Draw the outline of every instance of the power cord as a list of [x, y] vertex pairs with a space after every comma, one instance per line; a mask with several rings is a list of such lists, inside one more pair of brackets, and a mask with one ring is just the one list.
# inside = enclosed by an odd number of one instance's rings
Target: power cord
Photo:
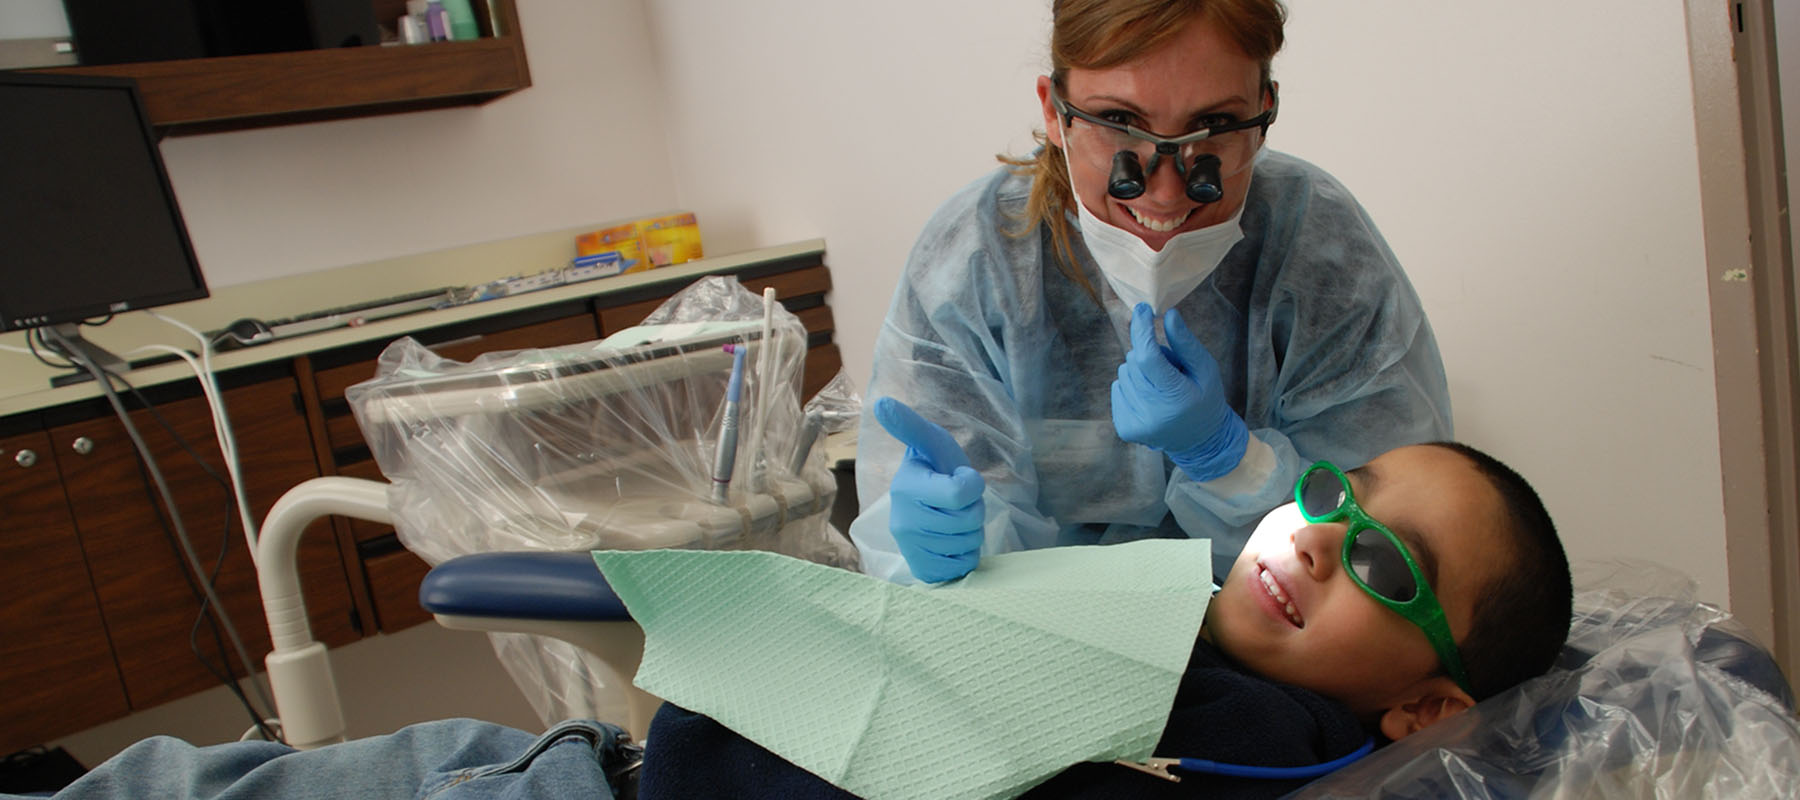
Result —
[[45, 329], [39, 328], [27, 332], [26, 339], [30, 354], [43, 364], [52, 368], [62, 370], [72, 370], [81, 368], [76, 364], [67, 362], [59, 364], [48, 359], [37, 349], [40, 345], [60, 356], [60, 352], [50, 345], [43, 334]]
[[200, 361], [196, 364], [190, 352], [166, 345], [145, 345], [129, 352], [135, 353], [149, 351], [169, 353], [181, 358], [194, 371], [209, 405], [219, 446], [230, 480], [231, 490], [238, 503], [240, 518], [253, 560], [257, 555], [258, 528], [245, 492], [235, 437], [211, 363], [213, 351], [211, 340], [189, 325], [147, 310], [146, 315], [187, 332], [200, 343]]
[[[227, 490], [233, 500], [227, 505], [227, 517], [234, 504], [243, 527], [253, 564], [257, 557], [258, 530], [244, 487], [234, 432], [210, 361], [213, 354], [212, 340], [191, 326], [147, 309], [145, 314], [188, 333], [200, 343], [200, 359], [197, 363], [192, 352], [158, 343], [135, 348], [127, 356], [152, 351], [178, 356], [193, 370], [207, 402], [229, 480], [223, 479], [188, 445], [129, 381], [105, 368], [98, 368], [103, 374], [125, 386], [190, 457], [214, 480]], [[196, 636], [210, 609], [218, 609], [213, 617], [213, 637], [221, 653], [225, 650], [217, 629], [221, 623], [231, 636], [261, 701], [273, 712], [274, 707], [231, 622], [227, 611], [216, 603], [216, 596], [201, 588], [211, 589], [229, 546], [228, 535], [210, 581], [198, 568], [196, 559], [189, 559], [194, 578], [184, 574], [202, 607], [190, 632], [190, 646], [203, 666], [238, 696], [256, 724], [250, 731], [259, 731], [265, 739], [280, 741], [279, 735], [273, 732], [230, 677], [228, 667], [221, 674], [200, 651]], [[51, 368], [94, 371], [84, 360], [79, 363], [65, 353], [80, 352], [46, 336], [45, 329], [36, 329], [25, 338], [30, 349], [8, 347], [4, 349], [25, 352]], [[158, 517], [166, 535], [187, 547], [184, 529], [170, 530], [166, 522]], [[59, 364], [46, 358], [38, 349], [39, 345], [67, 361]], [[111, 320], [110, 315], [98, 321], [84, 321], [82, 325], [99, 325]], [[111, 397], [110, 385], [102, 389]]]
[[[227, 492], [224, 516], [226, 521], [221, 536], [220, 550], [212, 569], [203, 577], [183, 571], [182, 575], [201, 607], [189, 633], [189, 645], [200, 664], [234, 695], [253, 720], [253, 730], [260, 730], [267, 740], [280, 741], [267, 726], [263, 716], [252, 704], [230, 672], [225, 640], [221, 636], [221, 624], [229, 629], [232, 624], [227, 612], [220, 606], [215, 614], [209, 595], [196, 584], [196, 578], [214, 587], [228, 555], [231, 537], [230, 520], [237, 504], [231, 495], [229, 483], [210, 466], [155, 408], [135, 386], [121, 376], [102, 370], [111, 380], [116, 380], [126, 388], [158, 424], [207, 476]], [[216, 667], [201, 648], [198, 639], [202, 624], [209, 621], [215, 649], [225, 664]], [[153, 508], [157, 500], [154, 479], [141, 459], [137, 465], [144, 489]], [[154, 515], [175, 554], [180, 557], [180, 543], [174, 530], [162, 515]], [[253, 666], [246, 666], [254, 688], [260, 689]], [[259, 693], [259, 697], [266, 706], [273, 709], [266, 695]]]
[[[168, 513], [183, 555], [194, 576], [200, 578], [206, 574], [186, 529], [167, 483], [152, 454], [112, 386], [113, 375], [101, 369], [79, 354], [79, 350], [53, 330], [40, 328], [39, 333], [48, 337], [46, 342], [61, 345], [67, 357], [89, 373], [101, 389], [137, 450], [154, 483]], [[264, 706], [275, 709], [254, 667], [256, 662], [250, 657], [213, 586], [203, 578], [196, 581], [209, 602], [246, 669], [251, 682]]]

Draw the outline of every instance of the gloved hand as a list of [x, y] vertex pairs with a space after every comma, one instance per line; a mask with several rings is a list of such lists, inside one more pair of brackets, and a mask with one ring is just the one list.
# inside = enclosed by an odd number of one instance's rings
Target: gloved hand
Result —
[[1130, 327], [1132, 346], [1111, 388], [1113, 422], [1120, 438], [1165, 452], [1188, 476], [1197, 481], [1213, 480], [1232, 471], [1242, 459], [1249, 441], [1246, 423], [1225, 401], [1217, 361], [1190, 331], [1177, 311], [1170, 308], [1163, 317], [1168, 346], [1159, 345], [1155, 336], [1153, 312], [1148, 304], [1140, 303], [1134, 308]]
[[925, 582], [936, 583], [959, 578], [975, 568], [983, 541], [984, 503], [982, 499], [985, 483], [980, 473], [973, 469], [964, 451], [943, 427], [927, 420], [898, 400], [884, 396], [874, 403], [875, 419], [908, 449], [890, 485], [890, 529], [902, 554], [914, 576]]

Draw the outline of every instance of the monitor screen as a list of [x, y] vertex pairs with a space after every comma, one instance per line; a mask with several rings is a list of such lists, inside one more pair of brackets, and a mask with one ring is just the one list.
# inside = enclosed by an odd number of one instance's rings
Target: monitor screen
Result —
[[165, 170], [158, 146], [134, 80], [119, 78], [0, 72], [0, 195], [0, 331], [65, 324], [129, 310], [204, 298], [209, 295]]

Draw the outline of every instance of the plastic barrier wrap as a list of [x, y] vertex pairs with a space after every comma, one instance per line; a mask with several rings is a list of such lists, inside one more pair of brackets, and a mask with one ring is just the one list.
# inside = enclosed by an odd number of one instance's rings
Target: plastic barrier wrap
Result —
[[1483, 702], [1472, 709], [1391, 745], [1291, 795], [1309, 798], [1709, 798], [1793, 797], [1800, 793], [1800, 723], [1794, 715], [1791, 689], [1769, 654], [1726, 612], [1693, 600], [1691, 582], [1649, 565], [1616, 565], [1613, 569], [1579, 575], [1572, 632], [1558, 664], [1547, 674]]
[[[483, 354], [467, 364], [444, 359], [407, 337], [383, 351], [375, 378], [351, 387], [345, 395], [389, 487], [388, 498], [401, 544], [433, 565], [459, 555], [487, 551], [682, 548], [767, 550], [855, 569], [856, 549], [828, 521], [837, 485], [822, 455], [824, 434], [853, 423], [860, 404], [846, 381], [833, 381], [803, 409], [800, 401], [807, 334], [801, 322], [777, 303], [767, 304], [732, 278], [708, 277], [675, 295], [634, 328], [586, 344]], [[609, 688], [628, 681], [564, 642], [515, 634], [494, 634], [496, 650], [545, 723], [567, 718], [623, 719], [623, 704]], [[745, 348], [729, 481], [722, 484], [718, 472], [734, 358], [727, 345]]]

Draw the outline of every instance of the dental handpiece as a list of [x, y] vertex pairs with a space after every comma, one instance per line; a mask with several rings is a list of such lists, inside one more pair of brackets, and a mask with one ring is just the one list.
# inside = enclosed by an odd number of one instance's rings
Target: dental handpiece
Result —
[[790, 473], [797, 475], [801, 473], [823, 426], [823, 415], [817, 410], [806, 412], [797, 445], [791, 459], [789, 466]]
[[740, 401], [746, 346], [739, 344], [725, 344], [724, 349], [733, 354], [733, 365], [728, 385], [712, 477], [712, 500], [720, 504], [726, 504], [736, 456]]

